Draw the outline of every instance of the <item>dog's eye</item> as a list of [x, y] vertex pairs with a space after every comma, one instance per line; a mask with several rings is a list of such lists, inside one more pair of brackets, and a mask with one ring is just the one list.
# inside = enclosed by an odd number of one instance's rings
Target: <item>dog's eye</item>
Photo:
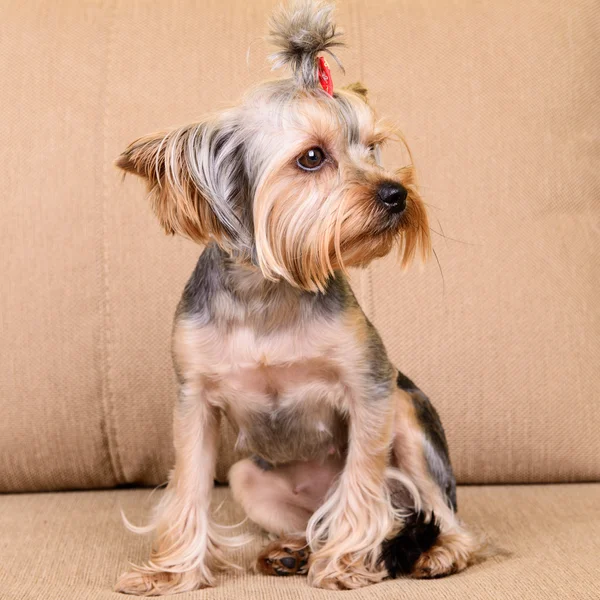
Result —
[[319, 147], [315, 147], [310, 149], [297, 159], [298, 166], [304, 170], [311, 171], [318, 170], [322, 166], [325, 161], [325, 154], [323, 150]]

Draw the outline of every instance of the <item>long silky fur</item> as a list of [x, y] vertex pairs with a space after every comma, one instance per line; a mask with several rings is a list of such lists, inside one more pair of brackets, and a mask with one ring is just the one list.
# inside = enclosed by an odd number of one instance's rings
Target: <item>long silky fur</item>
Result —
[[341, 64], [336, 56], [331, 52], [331, 48], [344, 45], [340, 38], [341, 36], [332, 20], [333, 5], [317, 0], [298, 0], [279, 7], [270, 19], [270, 32], [268, 38], [271, 43], [281, 49], [270, 56], [274, 69], [289, 65], [298, 86], [308, 88], [317, 87], [318, 79], [316, 64], [317, 55], [322, 52], [329, 54], [342, 69]]
[[[346, 567], [344, 557], [352, 556], [357, 558], [352, 568], [370, 578], [372, 582], [381, 581], [388, 575], [387, 566], [381, 558], [387, 534], [410, 517], [413, 511], [403, 506], [395, 507], [391, 497], [390, 482], [396, 482], [402, 485], [410, 497], [413, 509], [420, 512], [422, 504], [419, 491], [410, 478], [395, 468], [389, 467], [385, 470], [386, 482], [383, 486], [375, 487], [372, 482], [362, 481], [360, 485], [344, 471], [338, 484], [332, 488], [328, 497], [310, 518], [305, 536], [317, 562], [320, 550], [326, 545], [336, 549], [325, 568], [309, 571], [309, 584], [318, 585], [325, 579], [343, 571]], [[348, 503], [348, 494], [356, 494], [362, 501]], [[332, 531], [337, 535], [332, 540]], [[365, 489], [367, 483], [372, 486]]]

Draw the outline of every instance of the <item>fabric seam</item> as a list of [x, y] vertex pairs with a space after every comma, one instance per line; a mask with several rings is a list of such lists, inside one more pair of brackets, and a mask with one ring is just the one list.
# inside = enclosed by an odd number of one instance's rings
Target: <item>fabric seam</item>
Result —
[[117, 484], [126, 482], [120, 455], [114, 412], [114, 388], [112, 384], [111, 335], [110, 294], [109, 279], [107, 231], [108, 227], [108, 181], [109, 175], [108, 136], [110, 81], [111, 69], [114, 55], [113, 48], [115, 36], [117, 7], [115, 1], [110, 2], [107, 40], [103, 121], [103, 167], [102, 224], [101, 238], [102, 250], [102, 270], [101, 277], [103, 292], [103, 352], [102, 361], [103, 375], [102, 396], [105, 424], [105, 438], [107, 453], [109, 457], [114, 479]]

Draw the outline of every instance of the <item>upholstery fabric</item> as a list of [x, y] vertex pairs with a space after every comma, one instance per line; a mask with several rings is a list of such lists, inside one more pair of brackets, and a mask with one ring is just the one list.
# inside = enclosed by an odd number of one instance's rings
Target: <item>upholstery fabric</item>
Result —
[[[167, 597], [179, 600], [289, 600], [301, 598], [305, 600], [428, 600], [435, 598], [454, 600], [473, 598], [480, 600], [596, 600], [600, 594], [600, 585], [597, 574], [600, 570], [600, 484], [570, 484], [572, 485], [468, 487], [459, 488], [460, 511], [466, 521], [487, 533], [499, 551], [496, 556], [457, 575], [437, 580], [400, 579], [353, 591], [335, 592], [314, 589], [308, 586], [304, 577], [280, 578], [243, 573], [221, 576], [216, 588]], [[0, 498], [0, 597], [4, 600], [122, 600], [125, 596], [112, 592], [112, 586], [129, 561], [145, 561], [149, 548], [149, 540], [126, 531], [120, 519], [119, 508], [136, 524], [143, 521], [150, 490], [131, 490], [75, 492], [26, 495], [7, 495]], [[240, 521], [240, 514], [231, 502], [227, 488], [216, 489], [215, 506], [223, 505], [217, 514], [220, 522], [233, 524]], [[235, 558], [239, 564], [247, 567], [265, 542], [258, 534], [255, 541], [238, 552]], [[245, 523], [238, 531], [248, 531]]]
[[[600, 478], [600, 304], [600, 196], [599, 127], [600, 5], [594, 0], [507, 0], [500, 2], [429, 0], [340, 1], [337, 16], [349, 46], [339, 52], [348, 74], [333, 69], [335, 86], [361, 79], [379, 113], [397, 121], [409, 141], [429, 207], [437, 261], [403, 274], [392, 256], [353, 276], [353, 284], [367, 314], [379, 328], [393, 360], [431, 396], [445, 423], [457, 476], [460, 482], [546, 482], [589, 481]], [[0, 491], [18, 491], [108, 487], [126, 483], [163, 483], [172, 464], [171, 413], [176, 391], [170, 360], [170, 329], [176, 302], [201, 250], [189, 241], [164, 237], [145, 200], [143, 184], [131, 178], [123, 180], [111, 163], [128, 143], [146, 133], [189, 122], [238, 98], [250, 84], [271, 76], [265, 58], [268, 48], [260, 39], [275, 0], [237, 1], [87, 0], [3, 2], [0, 36], [0, 130], [3, 173], [0, 182]], [[38, 516], [65, 501], [74, 503], [63, 524], [120, 544], [120, 534], [94, 527], [116, 497], [135, 498], [136, 492], [87, 496], [80, 508], [72, 496], [45, 496], [21, 500]], [[66, 588], [76, 591], [84, 551], [104, 569], [100, 546], [75, 547], [61, 568]], [[232, 459], [230, 436], [226, 435], [218, 472], [222, 479]], [[538, 568], [549, 574], [540, 584], [554, 590], [553, 568], [540, 556]], [[519, 589], [528, 581], [530, 564], [504, 585]], [[406, 583], [411, 595], [426, 594], [440, 584]], [[403, 164], [399, 149], [391, 146], [383, 158], [390, 164]], [[576, 575], [588, 559], [581, 563], [559, 561]], [[102, 571], [85, 574], [91, 582], [109, 575]], [[297, 584], [293, 581], [277, 584], [292, 594]], [[6, 576], [16, 587], [19, 574], [8, 569]], [[44, 586], [29, 572], [31, 590]], [[499, 565], [495, 585], [502, 581], [505, 567]], [[514, 515], [528, 527], [525, 511]], [[546, 500], [536, 494], [537, 512]]]

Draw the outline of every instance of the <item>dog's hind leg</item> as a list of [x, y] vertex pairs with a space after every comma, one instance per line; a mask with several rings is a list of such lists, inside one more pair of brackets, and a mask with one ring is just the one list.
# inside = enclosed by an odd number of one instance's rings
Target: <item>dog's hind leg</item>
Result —
[[[456, 484], [450, 463], [445, 435], [438, 415], [427, 397], [407, 378], [400, 373], [398, 380], [395, 430], [393, 446], [393, 465], [413, 481], [419, 492], [422, 514], [413, 520], [415, 531], [402, 530], [384, 549], [386, 564], [392, 577], [403, 573], [419, 578], [442, 577], [462, 570], [475, 561], [482, 547], [481, 540], [465, 528], [456, 516]], [[409, 565], [400, 553], [405, 553], [417, 549]], [[407, 544], [415, 547], [406, 548]]]
[[310, 517], [323, 500], [334, 478], [339, 472], [341, 465], [339, 459], [329, 459], [324, 462], [296, 462], [274, 468], [261, 459], [244, 459], [235, 464], [229, 472], [229, 482], [234, 498], [243, 508], [249, 518], [268, 532], [278, 537], [261, 551], [254, 565], [257, 571], [270, 575], [283, 575], [306, 574], [308, 567], [309, 550], [305, 535], [306, 526]]
[[256, 571], [268, 575], [284, 576], [293, 575], [306, 575], [308, 571], [308, 563], [310, 554], [310, 550], [305, 537], [293, 536], [283, 536], [273, 541], [264, 548], [257, 558], [254, 567]]

